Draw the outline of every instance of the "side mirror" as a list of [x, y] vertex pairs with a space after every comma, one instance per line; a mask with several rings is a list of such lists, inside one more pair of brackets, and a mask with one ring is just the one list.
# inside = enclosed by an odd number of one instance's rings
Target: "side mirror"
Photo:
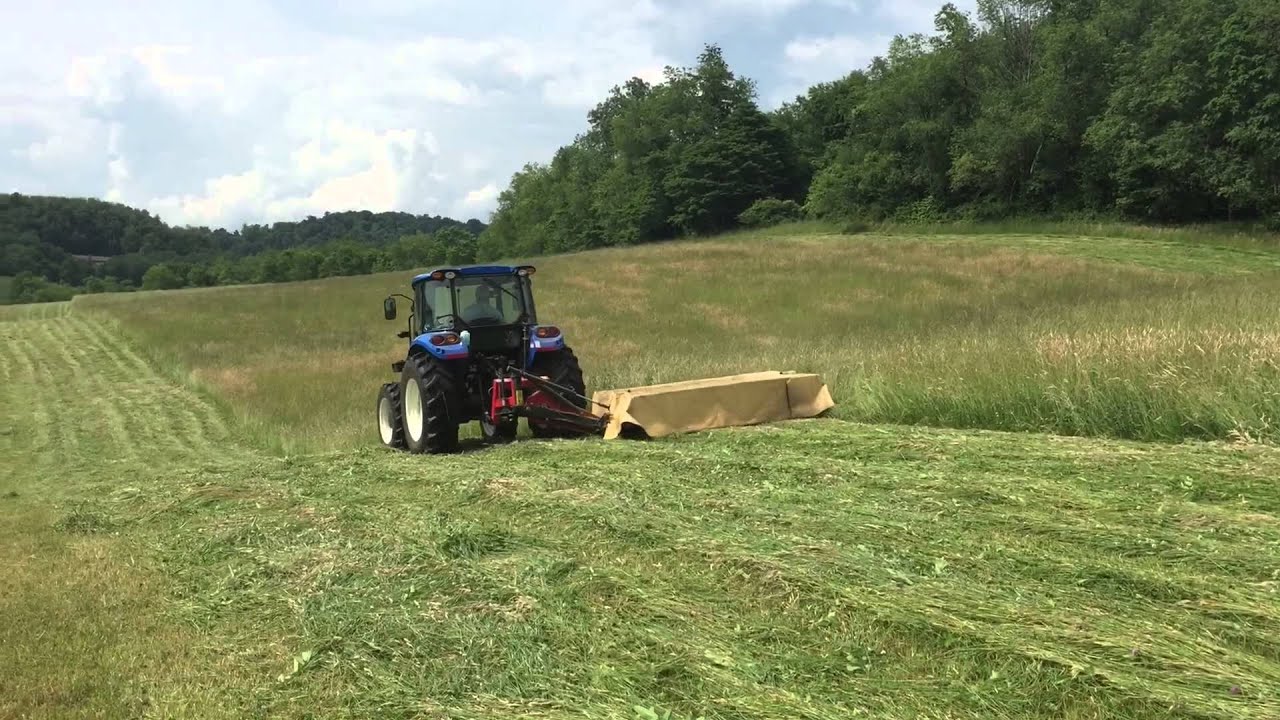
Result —
[[396, 303], [394, 297], [387, 297], [384, 301], [384, 316], [386, 320], [392, 320], [396, 318]]

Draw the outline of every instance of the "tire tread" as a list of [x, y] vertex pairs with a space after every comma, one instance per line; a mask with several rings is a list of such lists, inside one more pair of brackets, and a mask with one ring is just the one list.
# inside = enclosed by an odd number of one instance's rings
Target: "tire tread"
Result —
[[[573, 389], [580, 394], [585, 395], [585, 383], [580, 363], [571, 347], [566, 344], [561, 350], [537, 356], [529, 371], [535, 374], [548, 376], [551, 382]], [[577, 437], [580, 433], [570, 430], [540, 428], [534, 423], [529, 423], [531, 433], [538, 438], [560, 438]], [[587, 405], [586, 401], [576, 398], [568, 399], [580, 408], [585, 409]]]
[[[416, 453], [442, 454], [456, 452], [458, 448], [459, 428], [449, 409], [456, 404], [456, 384], [448, 368], [435, 358], [428, 355], [420, 355], [409, 358], [402, 372], [401, 389], [403, 398], [403, 386], [409, 382], [419, 382], [424, 405], [424, 436], [417, 444], [412, 440], [405, 427], [405, 440], [409, 450]], [[402, 418], [408, 414], [402, 412]]]
[[[375, 413], [379, 412], [382, 398], [386, 396], [390, 401], [392, 406], [392, 417], [391, 421], [392, 433], [392, 439], [390, 443], [383, 444], [391, 449], [400, 450], [406, 449], [406, 436], [403, 418], [403, 402], [400, 384], [394, 383], [384, 383], [379, 394], [378, 403], [375, 407]], [[382, 442], [380, 431], [378, 440]]]

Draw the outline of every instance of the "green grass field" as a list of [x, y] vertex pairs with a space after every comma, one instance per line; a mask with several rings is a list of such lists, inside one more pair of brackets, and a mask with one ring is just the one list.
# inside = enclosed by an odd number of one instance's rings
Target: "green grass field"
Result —
[[[1057, 433], [1146, 440], [1280, 438], [1280, 330], [1280, 252], [1150, 239], [1042, 236], [848, 236], [810, 233], [797, 235], [773, 233], [539, 259], [537, 279], [540, 318], [560, 324], [583, 361], [589, 389], [605, 389], [771, 368], [821, 372], [833, 389], [840, 419]], [[378, 384], [392, 378], [390, 363], [403, 357], [402, 324], [383, 321], [380, 302], [387, 293], [407, 291], [409, 272], [304, 283], [195, 291], [87, 296], [74, 301], [79, 310], [116, 323], [160, 365], [208, 390], [246, 419], [250, 436], [290, 453], [350, 449], [377, 443], [371, 413]]]
[[[402, 274], [274, 286], [86, 297], [51, 308], [5, 308], [0, 323], [0, 497], [0, 544], [8, 560], [0, 603], [0, 717], [570, 718], [849, 718], [1277, 718], [1280, 709], [1280, 452], [1275, 447], [1277, 274], [1269, 251], [1119, 238], [846, 236], [773, 233], [539, 260], [540, 312], [567, 329], [596, 388], [769, 367], [822, 371], [840, 403], [837, 417], [704, 433], [649, 442], [527, 442], [442, 458], [383, 453], [373, 430], [373, 393], [403, 348], [379, 303], [408, 279]], [[999, 431], [1056, 429], [1097, 438]]]

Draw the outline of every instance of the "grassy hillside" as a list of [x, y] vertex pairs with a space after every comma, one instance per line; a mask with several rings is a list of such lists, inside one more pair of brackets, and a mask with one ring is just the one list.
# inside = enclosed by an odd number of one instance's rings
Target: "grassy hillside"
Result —
[[[1280, 569], [1280, 452], [1261, 445], [1153, 445], [1044, 436], [867, 426], [824, 420], [712, 432], [657, 442], [532, 442], [439, 459], [362, 450], [288, 458], [269, 457], [236, 442], [223, 412], [158, 370], [107, 325], [78, 311], [0, 325], [0, 485], [0, 551], [7, 560], [0, 600], [0, 716], [32, 718], [316, 718], [643, 718], [645, 708], [677, 718], [1273, 718], [1280, 714]], [[134, 308], [145, 329], [167, 313], [200, 306], [186, 338], [219, 337], [225, 322], [261, 323], [218, 292], [150, 298]], [[284, 289], [263, 312], [299, 321], [283, 328], [282, 352], [342, 307], [324, 289]], [[973, 274], [976, 262], [1013, 263], [1007, 255], [952, 257], [956, 270]], [[225, 339], [199, 341], [222, 362], [234, 356]], [[315, 368], [298, 360], [294, 372], [325, 393]], [[269, 346], [251, 323], [242, 336], [255, 354]], [[712, 244], [688, 262], [722, 260], [727, 249]], [[890, 250], [866, 246], [862, 264]], [[255, 403], [260, 383], [237, 400]]]
[[57, 302], [9, 305], [0, 306], [0, 322], [24, 320], [33, 320], [63, 317], [70, 313], [71, 303], [67, 301]]
[[[1280, 254], [1263, 249], [1141, 237], [987, 234], [972, 236], [838, 235], [804, 228], [687, 243], [672, 243], [538, 259], [539, 314], [561, 325], [584, 362], [589, 388], [602, 389], [768, 368], [817, 371], [826, 376], [845, 419], [1164, 440], [1187, 438], [1280, 438], [1273, 418], [1280, 417], [1280, 345], [1274, 320], [1280, 313]], [[249, 435], [291, 452], [353, 448], [377, 443], [373, 422], [374, 393], [405, 346], [394, 334], [402, 325], [382, 320], [379, 302], [388, 293], [406, 290], [410, 272], [293, 284], [77, 298], [75, 307], [116, 323], [174, 374], [191, 376], [246, 419]]]

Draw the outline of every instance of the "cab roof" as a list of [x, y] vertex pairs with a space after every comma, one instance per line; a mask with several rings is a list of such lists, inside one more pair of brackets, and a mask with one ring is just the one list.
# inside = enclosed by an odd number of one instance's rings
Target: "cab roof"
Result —
[[510, 265], [473, 265], [458, 267], [443, 267], [435, 268], [425, 273], [414, 276], [412, 280], [413, 285], [430, 280], [433, 273], [454, 271], [460, 276], [503, 275], [516, 274], [520, 269], [528, 270], [530, 274], [534, 271], [533, 266], [525, 265], [516, 266]]

